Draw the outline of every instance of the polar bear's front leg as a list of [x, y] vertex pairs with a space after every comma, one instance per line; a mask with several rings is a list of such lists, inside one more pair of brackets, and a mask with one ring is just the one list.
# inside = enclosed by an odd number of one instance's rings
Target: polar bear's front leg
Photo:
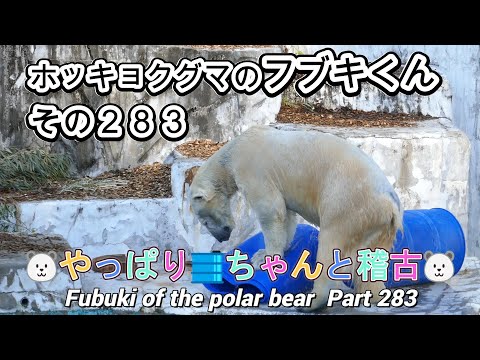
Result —
[[265, 256], [270, 256], [279, 255], [283, 258], [285, 250], [292, 239], [288, 239], [288, 223], [286, 217], [286, 210], [283, 204], [283, 208], [271, 207], [267, 212], [265, 211], [257, 214], [262, 230], [264, 236], [265, 248], [258, 251], [252, 258], [252, 264], [255, 269], [259, 269], [261, 264], [265, 263]]
[[351, 239], [342, 230], [342, 223], [336, 228], [326, 226], [320, 231], [318, 239], [317, 262], [323, 265], [320, 277], [317, 278], [314, 282], [312, 293], [316, 294], [310, 308], [299, 308], [300, 311], [304, 312], [308, 312], [323, 308], [326, 304], [329, 296], [330, 290], [338, 287], [339, 283], [330, 279], [328, 275], [328, 268], [330, 264], [332, 264], [334, 249], [340, 249], [345, 255], [345, 239]]
[[262, 225], [262, 229], [264, 236], [265, 245], [265, 249], [262, 249], [256, 252], [252, 259], [252, 264], [255, 269], [260, 269], [260, 265], [265, 262], [265, 256], [269, 256], [280, 255], [283, 259], [284, 252], [287, 242], [287, 225], [285, 221], [274, 221], [273, 223], [269, 223], [266, 225]]

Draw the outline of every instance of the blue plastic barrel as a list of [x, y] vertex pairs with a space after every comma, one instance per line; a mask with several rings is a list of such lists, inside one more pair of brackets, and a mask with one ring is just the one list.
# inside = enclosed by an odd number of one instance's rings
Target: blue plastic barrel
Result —
[[[411, 253], [420, 253], [424, 255], [429, 250], [434, 253], [445, 253], [451, 250], [454, 254], [453, 264], [454, 266], [454, 274], [458, 273], [462, 266], [465, 257], [466, 247], [464, 235], [460, 224], [453, 214], [444, 209], [438, 208], [428, 210], [409, 210], [404, 212], [404, 234], [398, 233], [393, 248], [389, 253], [401, 253], [404, 248], [408, 248]], [[402, 280], [398, 282], [393, 282], [393, 263], [399, 260], [391, 260], [388, 270], [388, 280], [385, 287], [409, 286], [408, 285], [420, 284], [429, 282], [425, 275], [424, 270], [426, 260], [414, 261], [418, 263], [418, 280], [414, 282], [409, 280]]]
[[[297, 227], [294, 239], [290, 248], [285, 254], [283, 258], [288, 264], [288, 273], [277, 275], [277, 281], [271, 281], [266, 271], [259, 270], [255, 271], [253, 278], [247, 281], [237, 281], [234, 275], [229, 272], [230, 263], [227, 262], [224, 257], [222, 274], [223, 278], [223, 284], [203, 284], [206, 288], [214, 293], [219, 293], [223, 294], [232, 293], [236, 293], [239, 287], [243, 288], [243, 293], [253, 293], [251, 294], [263, 293], [262, 302], [268, 301], [272, 288], [276, 288], [278, 293], [282, 294], [289, 293], [298, 293], [307, 292], [313, 288], [313, 281], [309, 280], [305, 277], [302, 271], [296, 279], [290, 276], [291, 271], [297, 262], [304, 249], [309, 250], [311, 254], [307, 261], [313, 269], [316, 262], [316, 255], [318, 247], [318, 230], [311, 226], [300, 223]], [[243, 243], [237, 247], [243, 253], [247, 253], [250, 259], [257, 251], [264, 248], [264, 237], [262, 232], [248, 239]]]
[[[424, 253], [429, 250], [435, 253], [445, 253], [451, 250], [454, 254], [454, 275], [459, 271], [463, 263], [465, 255], [465, 239], [461, 226], [453, 214], [446, 210], [437, 208], [428, 210], [408, 210], [404, 212], [404, 234], [398, 232], [394, 246], [389, 253], [401, 253], [404, 248], [408, 248], [410, 253]], [[285, 253], [284, 258], [288, 265], [288, 271], [284, 274], [277, 275], [277, 281], [271, 281], [266, 271], [257, 270], [252, 279], [245, 281], [236, 281], [235, 276], [229, 272], [230, 265], [223, 255], [222, 273], [223, 283], [211, 284], [203, 283], [206, 288], [215, 293], [235, 293], [239, 287], [243, 287], [244, 293], [264, 293], [263, 302], [268, 301], [272, 288], [276, 288], [277, 292], [282, 294], [289, 293], [295, 294], [310, 291], [313, 287], [313, 281], [307, 279], [302, 270], [296, 279], [292, 278], [290, 274], [304, 250], [308, 250], [311, 254], [307, 260], [313, 270], [315, 266], [318, 243], [318, 230], [311, 226], [303, 224], [299, 224], [289, 250]], [[424, 273], [425, 260], [417, 260], [418, 266], [418, 281], [402, 280], [394, 283], [393, 274], [393, 263], [399, 260], [390, 260], [388, 271], [388, 280], [385, 287], [416, 285], [429, 282]], [[264, 249], [264, 236], [260, 232], [237, 247], [243, 253], [247, 253], [250, 259], [259, 249]], [[324, 276], [330, 264], [325, 264], [321, 275]]]

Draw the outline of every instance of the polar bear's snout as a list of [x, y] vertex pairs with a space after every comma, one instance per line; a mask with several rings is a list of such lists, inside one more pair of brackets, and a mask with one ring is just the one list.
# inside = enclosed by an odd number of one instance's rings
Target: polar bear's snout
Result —
[[211, 235], [215, 237], [217, 241], [222, 242], [228, 241], [234, 227], [234, 222], [230, 207], [230, 200], [225, 196], [221, 194], [212, 194], [204, 189], [198, 189], [197, 183], [192, 183], [192, 189], [191, 206], [194, 213], [201, 224], [207, 228]]
[[[199, 214], [199, 219], [202, 225], [206, 227], [211, 234], [215, 237], [217, 241], [222, 242], [228, 241], [230, 237], [232, 230], [232, 226], [218, 219], [213, 218], [211, 215], [201, 216]], [[199, 212], [202, 213], [202, 211]]]
[[209, 230], [214, 237], [220, 242], [224, 242], [229, 240], [232, 230], [229, 226], [224, 226], [218, 231], [216, 230], [212, 231], [209, 227]]

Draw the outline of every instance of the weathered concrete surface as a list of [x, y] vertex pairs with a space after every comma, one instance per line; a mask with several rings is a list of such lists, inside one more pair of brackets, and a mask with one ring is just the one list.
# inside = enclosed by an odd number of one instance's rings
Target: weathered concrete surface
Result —
[[[17, 226], [27, 231], [50, 235], [56, 234], [64, 237], [72, 248], [80, 248], [91, 257], [113, 254], [122, 254], [130, 250], [140, 252], [144, 249], [155, 246], [162, 250], [171, 250], [186, 249], [188, 260], [191, 252], [209, 252], [216, 241], [194, 218], [188, 202], [189, 188], [189, 180], [188, 170], [203, 162], [196, 160], [177, 160], [172, 167], [172, 189], [174, 197], [166, 199], [89, 200], [55, 200], [23, 202], [17, 204], [19, 216]], [[248, 238], [259, 230], [258, 224], [254, 215], [242, 196], [237, 195], [232, 203], [234, 215], [236, 214], [237, 226], [232, 234], [232, 241], [223, 246], [216, 246], [222, 251], [230, 248]]]
[[[389, 51], [395, 52], [405, 65], [412, 53], [420, 51], [428, 55], [433, 69], [439, 72], [449, 85], [450, 91], [439, 90], [439, 92], [428, 97], [419, 97], [392, 99], [388, 101], [393, 104], [397, 103], [400, 109], [415, 109], [418, 102], [418, 109], [427, 114], [431, 112], [435, 116], [444, 116], [450, 118], [456, 127], [465, 132], [471, 143], [471, 156], [469, 170], [469, 187], [468, 196], [469, 208], [468, 247], [471, 255], [480, 256], [480, 94], [478, 90], [480, 86], [480, 45], [357, 45], [293, 45], [287, 47], [292, 51], [300, 51], [306, 54], [312, 54], [323, 48], [330, 47], [337, 53], [349, 50], [365, 56], [370, 60], [374, 60], [382, 56]], [[363, 109], [364, 104], [368, 108], [372, 103], [371, 99], [367, 101], [360, 101], [354, 100], [356, 108]], [[449, 92], [451, 96], [451, 115], [448, 114]], [[327, 104], [333, 101], [327, 97], [323, 101]], [[396, 106], [383, 109], [396, 111]], [[437, 98], [437, 104], [432, 100]]]
[[325, 108], [330, 109], [336, 109], [345, 107], [357, 110], [387, 112], [393, 113], [400, 112], [410, 114], [418, 114], [429, 115], [435, 117], [441, 117], [452, 118], [452, 100], [451, 91], [447, 82], [448, 81], [444, 81], [440, 89], [430, 96], [424, 96], [416, 94], [409, 95], [401, 94], [391, 97], [372, 85], [367, 83], [362, 84], [362, 91], [357, 97], [348, 97], [343, 94], [341, 87], [326, 84], [320, 91], [308, 98], [300, 97], [296, 92], [293, 86], [289, 87], [285, 94], [285, 100], [294, 103], [299, 103], [306, 102], [313, 105], [320, 105]]
[[139, 102], [151, 105], [158, 115], [161, 109], [167, 104], [176, 103], [183, 105], [188, 111], [190, 128], [189, 135], [184, 141], [199, 138], [210, 138], [217, 141], [224, 141], [244, 131], [253, 124], [266, 124], [274, 121], [280, 107], [281, 98], [268, 98], [261, 91], [251, 96], [237, 94], [233, 91], [222, 97], [217, 95], [207, 83], [202, 81], [198, 88], [189, 95], [181, 97], [170, 89], [155, 97], [149, 96], [147, 92], [119, 92], [115, 87], [110, 95], [103, 97], [98, 96], [93, 88], [83, 86], [71, 94], [60, 92], [41, 97], [27, 91], [24, 86], [25, 78], [24, 70], [26, 65], [42, 58], [49, 58], [53, 63], [82, 62], [88, 64], [101, 57], [109, 61], [122, 62], [140, 62], [147, 66], [153, 58], [159, 58], [176, 64], [182, 58], [194, 59], [201, 56], [207, 59], [230, 60], [235, 64], [244, 60], [257, 60], [263, 52], [280, 52], [279, 48], [246, 48], [233, 51], [218, 49], [202, 49], [183, 46], [145, 46], [141, 45], [129, 46], [112, 45], [70, 46], [50, 45], [52, 46], [0, 46], [0, 147], [14, 146], [21, 147], [41, 146], [60, 152], [67, 152], [73, 157], [76, 167], [83, 173], [94, 174], [107, 169], [114, 169], [163, 160], [178, 143], [172, 143], [165, 140], [158, 134], [148, 142], [138, 142], [127, 136], [121, 142], [100, 142], [92, 138], [87, 141], [79, 143], [61, 138], [53, 144], [39, 140], [32, 131], [25, 127], [24, 117], [33, 102], [53, 103], [63, 108], [71, 104], [81, 103], [89, 105], [94, 109], [106, 103], [121, 105], [126, 115], [131, 107]]
[[178, 219], [174, 199], [130, 199], [126, 200], [95, 200], [85, 201], [67, 200], [61, 201], [57, 200], [19, 203], [21, 215], [20, 220], [24, 227], [43, 234], [57, 234], [63, 236], [68, 242], [72, 248], [80, 248], [91, 258], [104, 255], [115, 254], [125, 254], [129, 250], [140, 252], [144, 249], [155, 246], [163, 250], [189, 249], [185, 239], [185, 232]]
[[31, 235], [23, 234], [0, 233], [0, 313], [5, 313], [19, 311], [39, 311], [62, 310], [67, 289], [82, 285], [79, 280], [75, 283], [71, 280], [66, 271], [57, 267], [57, 274], [51, 281], [41, 282], [36, 282], [29, 278], [27, 271], [28, 258], [26, 254], [30, 251], [37, 253], [48, 253], [52, 251], [60, 258], [65, 250], [70, 249], [68, 243], [62, 238], [58, 236], [45, 236], [38, 234]]
[[468, 225], [468, 204], [467, 200], [468, 186], [468, 168], [470, 153], [470, 145], [467, 137], [460, 131], [452, 126], [451, 122], [447, 119], [438, 119], [421, 122], [415, 128], [391, 128], [371, 129], [303, 126], [283, 124], [274, 126], [278, 128], [293, 131], [300, 129], [330, 133], [346, 139], [356, 145], [373, 158], [383, 171], [398, 194], [405, 209], [427, 209], [437, 207], [444, 208], [452, 212], [457, 218], [465, 230]]
[[[368, 83], [362, 83], [360, 95], [353, 97], [349, 97], [344, 95], [340, 86], [331, 86], [327, 82], [318, 92], [307, 98], [299, 96], [294, 87], [294, 83], [284, 92], [284, 101], [292, 103], [308, 103], [314, 105], [319, 105], [328, 109], [336, 109], [345, 107], [357, 110], [382, 112], [395, 113], [400, 112], [410, 114], [418, 114], [429, 115], [433, 117], [443, 117], [452, 119], [452, 94], [448, 80], [442, 76], [443, 80], [441, 87], [435, 93], [428, 96], [424, 96], [416, 94], [407, 95], [400, 93], [395, 96], [389, 96], [376, 87]], [[299, 46], [307, 53], [318, 51], [317, 47], [306, 46], [306, 47]], [[290, 51], [294, 52], [303, 51], [296, 49], [297, 46], [291, 46]], [[367, 59], [373, 61], [377, 59], [372, 57]]]

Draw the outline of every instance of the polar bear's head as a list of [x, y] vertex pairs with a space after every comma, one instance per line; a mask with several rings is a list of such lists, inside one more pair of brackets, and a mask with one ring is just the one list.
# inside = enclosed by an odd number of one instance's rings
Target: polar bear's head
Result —
[[213, 185], [206, 174], [202, 172], [202, 168], [200, 168], [194, 178], [190, 188], [190, 201], [191, 207], [195, 215], [198, 219], [219, 242], [223, 242], [229, 240], [234, 224], [230, 203], [230, 197], [218, 187]]
[[430, 281], [435, 282], [441, 282], [449, 280], [454, 274], [454, 266], [452, 262], [454, 255], [452, 251], [447, 251], [445, 254], [441, 253], [434, 254], [430, 251], [426, 251], [425, 256], [426, 262], [424, 270], [426, 276]]
[[33, 280], [38, 282], [42, 282], [51, 280], [55, 277], [56, 273], [56, 267], [53, 257], [57, 255], [53, 251], [48, 254], [38, 254], [34, 255], [31, 251], [28, 255], [30, 259], [27, 268], [27, 273], [29, 277]]

